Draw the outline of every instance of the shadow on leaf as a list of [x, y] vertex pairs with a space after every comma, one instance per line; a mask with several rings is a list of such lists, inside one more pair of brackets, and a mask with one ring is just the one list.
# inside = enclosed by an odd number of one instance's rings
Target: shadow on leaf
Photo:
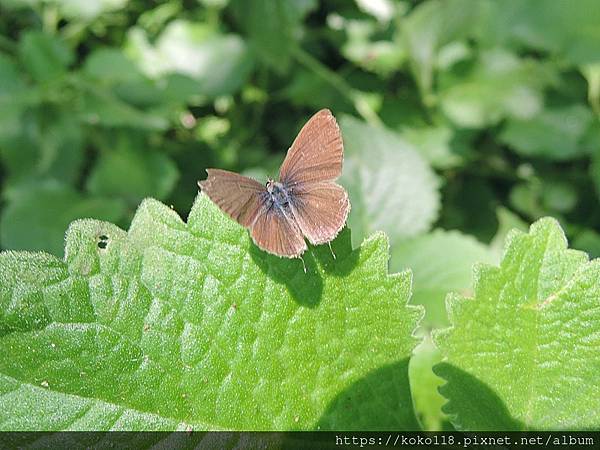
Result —
[[355, 268], [359, 261], [360, 252], [360, 248], [353, 251], [351, 240], [351, 232], [346, 226], [331, 244], [331, 249], [328, 244], [312, 247], [311, 245], [310, 250], [319, 262], [320, 266], [324, 272], [330, 275], [341, 277], [348, 275]]
[[419, 430], [419, 425], [414, 414], [408, 376], [408, 368], [409, 358], [378, 368], [354, 383], [338, 395], [330, 404], [313, 428], [320, 430], [361, 430], [365, 431], [388, 430]]
[[[446, 362], [442, 362], [433, 368], [435, 374], [449, 382], [439, 388], [440, 393], [449, 400], [442, 409], [451, 417], [451, 421], [458, 430], [503, 431], [520, 431], [526, 429], [525, 425], [512, 417], [502, 399], [487, 385], [472, 375]], [[453, 404], [460, 404], [460, 414], [455, 408]], [[455, 417], [458, 413], [461, 417]]]
[[288, 291], [295, 301], [303, 306], [311, 308], [317, 307], [321, 300], [323, 289], [323, 281], [315, 259], [311, 252], [306, 252], [303, 256], [307, 271], [305, 274], [304, 272], [301, 260], [296, 258], [281, 258], [263, 251], [255, 245], [251, 245], [250, 250], [250, 254], [253, 260], [264, 273], [268, 277], [277, 283], [285, 285]]
[[302, 255], [307, 271], [303, 270], [302, 261], [298, 258], [284, 258], [275, 256], [263, 251], [255, 245], [250, 245], [250, 254], [253, 260], [265, 274], [277, 283], [285, 285], [288, 291], [297, 303], [305, 307], [314, 308], [320, 303], [323, 291], [323, 282], [322, 273], [340, 277], [347, 275], [355, 268], [359, 261], [360, 249], [352, 251], [350, 232], [346, 227], [331, 244], [331, 250], [327, 244], [316, 246], [312, 246]]

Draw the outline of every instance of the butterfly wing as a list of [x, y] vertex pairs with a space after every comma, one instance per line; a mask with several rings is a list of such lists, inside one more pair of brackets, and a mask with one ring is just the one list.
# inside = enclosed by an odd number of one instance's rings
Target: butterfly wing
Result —
[[292, 187], [298, 184], [326, 181], [333, 181], [341, 175], [343, 158], [343, 144], [340, 131], [335, 118], [328, 109], [324, 109], [314, 114], [303, 127], [294, 141], [288, 152], [280, 170], [280, 182], [287, 186]]
[[333, 240], [345, 223], [350, 207], [348, 196], [344, 188], [333, 182], [341, 175], [343, 159], [343, 144], [340, 130], [334, 117], [329, 110], [323, 109], [315, 114], [303, 127], [289, 150], [280, 170], [280, 182], [290, 190], [292, 200], [291, 205], [296, 220], [302, 232], [312, 244], [321, 244]]
[[316, 245], [325, 243], [334, 239], [345, 224], [350, 208], [348, 195], [344, 188], [332, 182], [323, 182], [310, 185], [305, 184], [293, 190], [293, 200], [290, 204], [296, 220], [302, 232], [312, 244]]
[[264, 186], [255, 180], [236, 173], [218, 169], [207, 169], [208, 176], [206, 180], [197, 182], [203, 192], [228, 215], [246, 228], [251, 228], [263, 207], [262, 195], [266, 190]]
[[286, 216], [282, 211], [274, 207], [269, 207], [265, 206], [262, 211], [258, 216], [251, 229], [251, 235], [255, 243], [261, 248], [270, 253], [290, 258], [298, 257], [308, 248], [305, 242], [300, 229], [292, 217]]

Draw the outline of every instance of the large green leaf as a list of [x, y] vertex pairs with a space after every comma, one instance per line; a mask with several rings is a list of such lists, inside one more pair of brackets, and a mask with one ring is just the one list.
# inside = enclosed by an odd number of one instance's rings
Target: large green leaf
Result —
[[65, 262], [43, 254], [5, 252], [0, 256], [0, 371], [0, 422], [2, 429], [134, 429], [217, 428], [240, 429], [417, 429], [408, 386], [408, 359], [416, 343], [413, 333], [422, 311], [406, 304], [410, 291], [410, 273], [387, 275], [387, 242], [383, 234], [372, 235], [358, 250], [351, 249], [349, 232], [344, 232], [333, 242], [334, 260], [327, 245], [311, 249], [304, 255], [308, 271], [304, 273], [301, 262], [268, 255], [254, 245], [246, 232], [201, 194], [185, 224], [173, 210], [154, 200], [143, 201], [127, 234], [110, 223], [88, 220], [73, 222], [66, 236]]
[[439, 205], [438, 180], [425, 160], [416, 152], [414, 148], [399, 136], [388, 130], [371, 126], [349, 116], [343, 116], [340, 122], [344, 138], [345, 156], [342, 183], [348, 190], [352, 206], [349, 218], [349, 225], [353, 232], [354, 243], [358, 244], [362, 238], [377, 230], [382, 230], [388, 234], [393, 247], [397, 241], [427, 231], [437, 216]]
[[499, 267], [479, 266], [475, 274], [474, 297], [468, 298], [452, 295], [447, 300], [452, 327], [435, 334], [435, 340], [446, 361], [437, 367], [437, 373], [448, 381], [441, 391], [449, 400], [445, 408], [456, 427], [467, 430], [530, 429], [598, 429], [600, 425], [600, 319], [598, 313], [600, 302], [600, 260], [589, 261], [585, 253], [569, 249], [564, 235], [556, 220], [545, 218], [533, 224], [528, 235], [517, 230], [509, 235], [504, 257]]

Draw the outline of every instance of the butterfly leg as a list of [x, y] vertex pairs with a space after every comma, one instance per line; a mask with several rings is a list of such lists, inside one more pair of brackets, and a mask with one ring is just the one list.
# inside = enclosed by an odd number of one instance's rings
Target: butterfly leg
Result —
[[336, 256], [332, 249], [331, 244], [331, 242], [328, 242], [329, 247], [332, 255], [333, 259], [336, 260]]
[[306, 275], [307, 271], [307, 270], [304, 259], [303, 260], [302, 256], [298, 256], [301, 261], [302, 261], [304, 272]]

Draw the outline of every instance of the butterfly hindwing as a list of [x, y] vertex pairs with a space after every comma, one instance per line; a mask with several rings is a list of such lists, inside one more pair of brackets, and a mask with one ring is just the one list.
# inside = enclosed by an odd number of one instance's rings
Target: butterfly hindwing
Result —
[[299, 227], [292, 217], [286, 216], [282, 210], [275, 207], [265, 207], [258, 216], [251, 230], [251, 235], [255, 243], [261, 248], [266, 251], [277, 255], [291, 258], [300, 256], [307, 248], [306, 244]]
[[304, 186], [294, 189], [293, 201], [291, 205], [295, 218], [301, 231], [312, 244], [316, 245], [328, 242], [335, 238], [346, 221], [350, 206], [348, 195], [342, 187], [332, 182], [323, 182]]

